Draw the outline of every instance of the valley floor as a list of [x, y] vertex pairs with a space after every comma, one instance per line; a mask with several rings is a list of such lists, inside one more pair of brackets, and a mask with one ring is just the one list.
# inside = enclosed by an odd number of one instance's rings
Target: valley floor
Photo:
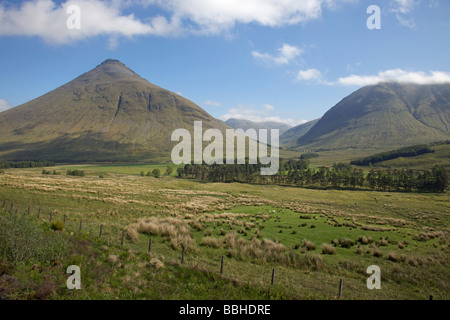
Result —
[[[0, 215], [6, 219], [17, 210], [35, 218], [48, 234], [55, 233], [55, 221], [65, 221], [64, 231], [57, 233], [68, 243], [63, 252], [56, 260], [12, 263], [4, 251], [0, 258], [0, 295], [9, 299], [287, 299], [336, 299], [341, 278], [344, 285], [341, 299], [428, 299], [430, 295], [437, 299], [450, 299], [450, 257], [449, 240], [450, 202], [447, 194], [430, 194], [329, 190], [314, 190], [289, 187], [236, 184], [204, 183], [168, 176], [157, 179], [113, 170], [86, 169], [86, 177], [65, 176], [65, 168], [48, 168], [60, 175], [41, 175], [41, 169], [8, 169], [0, 177]], [[69, 265], [79, 265], [82, 276], [82, 290], [69, 291], [66, 287], [66, 270]], [[381, 270], [381, 290], [367, 289], [367, 267], [377, 265]], [[152, 250], [148, 254], [150, 238]]]

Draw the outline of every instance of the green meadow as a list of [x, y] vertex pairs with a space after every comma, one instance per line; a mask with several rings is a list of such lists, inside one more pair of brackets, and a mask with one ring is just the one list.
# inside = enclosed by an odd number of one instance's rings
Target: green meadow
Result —
[[[252, 185], [236, 183], [201, 183], [191, 179], [181, 179], [175, 176], [176, 166], [172, 176], [148, 177], [139, 174], [157, 168], [164, 172], [168, 164], [86, 164], [46, 168], [58, 174], [43, 175], [40, 169], [9, 169], [0, 174], [0, 217], [7, 222], [16, 214], [31, 218], [30, 223], [43, 232], [43, 242], [59, 239], [65, 244], [58, 255], [38, 260], [33, 254], [29, 260], [13, 261], [5, 247], [0, 258], [0, 273], [15, 280], [0, 283], [4, 297], [18, 299], [337, 299], [339, 282], [342, 278], [344, 285], [342, 299], [428, 299], [431, 294], [436, 299], [450, 299], [449, 238], [450, 204], [447, 194], [439, 194], [308, 189], [270, 185]], [[69, 265], [79, 265], [82, 273], [82, 290], [69, 291], [66, 287], [66, 270]], [[366, 270], [372, 264], [381, 268], [381, 290], [369, 290], [366, 285], [367, 277]], [[66, 176], [66, 169], [85, 170], [85, 177]], [[62, 227], [56, 226], [56, 221], [64, 222]]]

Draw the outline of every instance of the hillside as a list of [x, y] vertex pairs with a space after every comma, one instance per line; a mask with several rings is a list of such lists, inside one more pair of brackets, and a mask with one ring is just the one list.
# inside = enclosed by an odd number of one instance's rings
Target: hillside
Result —
[[283, 133], [280, 137], [280, 145], [282, 146], [286, 146], [288, 147], [292, 145], [295, 145], [296, 141], [308, 132], [320, 119], [316, 119], [311, 121], [310, 121], [300, 125], [291, 128]]
[[345, 98], [330, 110], [304, 135], [297, 140], [294, 146], [328, 150], [353, 148], [358, 149], [388, 150], [400, 147], [450, 139], [450, 84], [440, 85], [422, 85], [386, 83], [364, 87]]
[[446, 170], [450, 170], [450, 144], [443, 144], [430, 147], [434, 152], [420, 155], [413, 157], [402, 157], [390, 160], [377, 163], [375, 167], [385, 168], [408, 169], [416, 169], [418, 170], [431, 169], [436, 165], [444, 167]]
[[232, 118], [224, 122], [234, 129], [241, 129], [245, 131], [249, 129], [256, 129], [254, 130], [265, 129], [269, 130], [273, 129], [277, 129], [279, 130], [279, 134], [280, 136], [291, 128], [292, 127], [284, 123], [268, 121], [266, 122], [254, 122], [249, 120]]
[[217, 120], [191, 101], [153, 84], [142, 78], [119, 61], [109, 59], [90, 71], [70, 82], [38, 98], [9, 110], [0, 113], [0, 158], [5, 160], [16, 159], [43, 159], [57, 161], [74, 161], [137, 160], [153, 158], [156, 154], [169, 152], [176, 143], [170, 141], [171, 133], [178, 128], [185, 128], [191, 131], [195, 120], [203, 121], [203, 129], [214, 128], [224, 130], [229, 127]]

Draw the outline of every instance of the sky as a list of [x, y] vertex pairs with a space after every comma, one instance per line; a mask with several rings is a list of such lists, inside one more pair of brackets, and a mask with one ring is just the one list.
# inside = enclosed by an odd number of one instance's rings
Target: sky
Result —
[[224, 120], [235, 118], [256, 121], [279, 121], [293, 126], [318, 118], [345, 97], [361, 87], [385, 81], [409, 82], [421, 84], [450, 83], [450, 1], [446, 0], [104, 0], [46, 0], [8, 1], [0, 0], [0, 112], [36, 98], [70, 81], [95, 67], [106, 59], [118, 59], [148, 81], [190, 99], [215, 117]]

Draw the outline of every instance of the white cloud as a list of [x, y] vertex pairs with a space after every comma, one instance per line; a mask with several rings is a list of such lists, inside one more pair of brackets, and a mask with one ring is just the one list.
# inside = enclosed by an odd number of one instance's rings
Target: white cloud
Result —
[[397, 19], [401, 25], [413, 29], [416, 27], [415, 19], [412, 15], [415, 8], [419, 5], [419, 1], [415, 0], [391, 0], [391, 6], [390, 11], [395, 13]]
[[0, 99], [0, 112], [7, 110], [13, 107], [6, 99]]
[[[186, 33], [205, 35], [217, 34], [231, 29], [237, 24], [248, 24], [253, 23], [265, 26], [274, 27], [297, 24], [321, 17], [322, 11], [324, 7], [332, 8], [336, 2], [345, 0], [201, 0], [106, 0], [68, 0], [60, 2], [55, 0], [28, 0], [19, 5], [12, 5], [8, 2], [0, 3], [0, 36], [37, 36], [52, 44], [61, 45], [84, 39], [101, 35], [110, 37], [109, 46], [114, 49], [119, 43], [119, 36], [128, 37], [143, 35], [174, 36]], [[144, 8], [151, 6], [164, 10], [166, 16], [156, 15], [140, 20], [132, 14], [123, 14], [124, 9], [132, 6]], [[81, 30], [68, 30], [66, 23], [68, 17], [67, 8], [72, 5], [78, 5], [81, 10]], [[286, 47], [281, 54], [288, 57], [296, 52], [288, 52], [292, 48]]]
[[[19, 7], [9, 7], [5, 5], [0, 5], [0, 35], [7, 36], [38, 36], [44, 39], [47, 43], [56, 44], [66, 44], [78, 40], [100, 35], [111, 36], [109, 43], [111, 47], [117, 46], [117, 36], [129, 37], [148, 34], [159, 35], [169, 35], [176, 31], [177, 27], [163, 17], [157, 16], [151, 19], [148, 23], [144, 23], [135, 18], [133, 14], [127, 15], [122, 15], [119, 6], [113, 2], [108, 2], [97, 0], [68, 0], [60, 5], [51, 0], [26, 1]], [[67, 12], [67, 8], [72, 5], [80, 7], [80, 29], [70, 30], [67, 26], [67, 20], [70, 16]]]
[[256, 109], [242, 105], [240, 105], [236, 108], [229, 109], [227, 114], [225, 114], [219, 117], [220, 120], [225, 121], [234, 118], [234, 119], [249, 120], [255, 122], [266, 122], [270, 121], [282, 123], [292, 126], [294, 126], [308, 122], [305, 120], [297, 120], [290, 118], [282, 118], [278, 116], [273, 115], [275, 112], [275, 107], [266, 103], [261, 109]]
[[283, 44], [283, 46], [278, 49], [279, 55], [275, 56], [265, 53], [261, 53], [257, 51], [253, 51], [252, 54], [253, 57], [262, 61], [266, 63], [271, 64], [279, 65], [288, 64], [295, 58], [305, 52], [304, 51], [295, 46], [292, 46], [287, 44]]
[[389, 82], [408, 83], [424, 85], [429, 84], [437, 84], [450, 83], [450, 73], [439, 71], [431, 71], [427, 72], [419, 71], [408, 71], [398, 68], [379, 72], [375, 75], [360, 75], [352, 74], [348, 76], [339, 78], [335, 81], [329, 81], [325, 80], [321, 72], [316, 69], [311, 69], [300, 71], [299, 72], [296, 78], [297, 81], [309, 82], [330, 85], [357, 86], [363, 86], [377, 84], [383, 82]]
[[415, 0], [392, 0], [391, 2], [392, 12], [396, 12], [404, 14], [411, 13], [418, 4], [419, 3]]
[[409, 27], [407, 28], [413, 29], [416, 27], [416, 23], [414, 18], [410, 17], [410, 18], [403, 17], [402, 15], [398, 14], [396, 14], [396, 17], [400, 24], [402, 26]]
[[382, 71], [375, 75], [370, 76], [352, 75], [340, 78], [337, 80], [336, 84], [348, 86], [363, 86], [375, 84], [382, 82], [392, 82], [409, 83], [425, 85], [426, 84], [435, 84], [450, 83], [450, 73], [440, 71], [420, 72], [411, 72], [400, 69], [391, 69], [393, 70]]
[[208, 100], [209, 101], [205, 101], [204, 104], [209, 106], [220, 107], [221, 105], [221, 103], [220, 102]]
[[313, 19], [320, 18], [323, 4], [328, 6], [329, 0], [226, 0], [192, 0], [188, 1], [184, 0], [142, 0], [146, 3], [151, 4], [158, 4], [173, 14], [173, 16], [180, 20], [188, 20], [197, 24], [197, 31], [204, 33], [217, 33], [229, 29], [238, 23], [248, 24], [253, 23], [272, 27], [295, 24]]
[[298, 72], [297, 77], [296, 79], [299, 81], [312, 81], [321, 82], [323, 77], [322, 78], [322, 74], [319, 70], [315, 69], [309, 69], [307, 70], [302, 70]]

